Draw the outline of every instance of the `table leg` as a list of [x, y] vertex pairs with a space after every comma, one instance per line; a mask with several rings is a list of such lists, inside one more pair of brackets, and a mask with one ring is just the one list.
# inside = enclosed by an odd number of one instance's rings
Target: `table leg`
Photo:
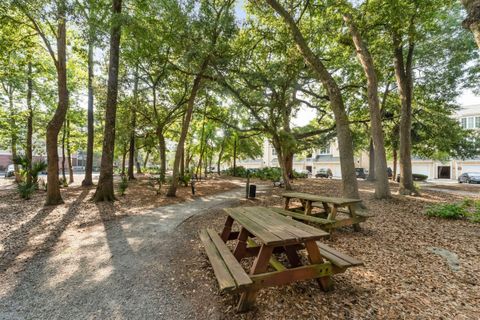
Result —
[[[311, 264], [320, 264], [324, 262], [324, 261], [320, 253], [319, 247], [318, 246], [315, 241], [306, 241], [305, 245], [308, 255], [309, 260]], [[333, 282], [331, 278], [331, 276], [325, 276], [317, 279], [318, 282], [321, 287], [323, 291], [329, 291], [333, 290]]]
[[338, 206], [334, 205], [330, 208], [330, 211], [328, 215], [328, 218], [327, 219], [331, 220], [335, 220], [336, 218], [337, 211], [337, 207]]
[[247, 239], [249, 234], [247, 230], [248, 229], [246, 229], [242, 227], [237, 239], [238, 239], [238, 242], [234, 250], [234, 257], [239, 261], [246, 256], [247, 250]]
[[295, 246], [285, 246], [284, 248], [291, 267], [296, 267], [300, 265], [301, 263], [300, 259], [296, 250]]
[[[273, 251], [273, 247], [262, 245], [258, 254], [252, 266], [250, 273], [251, 275], [263, 273], [267, 271], [269, 263], [269, 261]], [[237, 308], [239, 312], [243, 312], [249, 310], [254, 304], [258, 289], [251, 289], [241, 294], [241, 296]]]
[[329, 207], [328, 203], [324, 202], [322, 202], [323, 207], [325, 211], [326, 215], [328, 215], [330, 211], [330, 207]]
[[221, 237], [224, 242], [227, 242], [229, 238], [231, 231], [232, 226], [234, 221], [232, 217], [228, 216], [224, 226], [224, 228], [221, 234]]
[[288, 210], [289, 208], [289, 206], [290, 198], [286, 197], [284, 203], [284, 210]]
[[312, 201], [308, 200], [307, 199], [305, 206], [305, 214], [308, 216], [312, 214]]
[[[357, 205], [353, 204], [348, 206], [349, 210], [349, 214], [352, 219], [356, 219], [356, 215], [355, 210], [356, 210], [355, 206]], [[354, 231], [358, 232], [361, 231], [361, 228], [359, 223], [354, 223], [353, 226]]]

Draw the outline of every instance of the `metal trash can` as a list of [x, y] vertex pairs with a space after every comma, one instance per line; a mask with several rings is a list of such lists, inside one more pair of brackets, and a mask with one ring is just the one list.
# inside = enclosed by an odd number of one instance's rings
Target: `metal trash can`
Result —
[[249, 187], [249, 198], [255, 198], [256, 196], [256, 185], [251, 184]]

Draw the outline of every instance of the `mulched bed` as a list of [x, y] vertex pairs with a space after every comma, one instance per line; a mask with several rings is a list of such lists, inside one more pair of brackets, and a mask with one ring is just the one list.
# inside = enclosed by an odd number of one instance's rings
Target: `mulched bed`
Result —
[[[177, 254], [182, 257], [183, 263], [176, 268], [175, 284], [180, 285], [180, 290], [195, 303], [199, 319], [477, 319], [479, 314], [480, 288], [480, 226], [464, 220], [453, 221], [427, 217], [422, 212], [428, 205], [460, 201], [463, 197], [432, 191], [423, 191], [420, 197], [407, 197], [395, 196], [390, 200], [376, 200], [373, 196], [373, 184], [361, 181], [360, 186], [361, 196], [369, 210], [377, 216], [362, 224], [362, 231], [357, 233], [350, 228], [339, 229], [327, 243], [337, 249], [364, 261], [366, 266], [349, 269], [346, 273], [335, 275], [335, 291], [327, 293], [322, 292], [315, 281], [300, 282], [285, 287], [262, 289], [257, 296], [257, 308], [249, 313], [239, 314], [235, 312], [237, 297], [226, 295], [220, 296], [217, 292], [218, 285], [197, 234], [200, 228], [211, 227], [221, 231], [226, 215], [221, 209], [188, 220], [179, 227], [175, 241], [180, 242]], [[309, 180], [294, 182], [294, 190], [332, 196], [341, 196], [341, 182], [333, 180]], [[276, 188], [271, 191], [259, 194], [257, 200], [244, 200], [241, 205], [281, 206], [283, 189]], [[460, 271], [453, 272], [446, 260], [432, 252], [432, 247], [443, 248], [457, 254], [460, 261]], [[392, 191], [396, 193], [397, 185], [392, 182]]]
[[15, 189], [5, 189], [0, 191], [0, 273], [10, 268], [15, 272], [19, 272], [30, 258], [38, 252], [49, 250], [57, 236], [63, 232], [67, 227], [85, 228], [105, 220], [118, 219], [130, 215], [143, 214], [154, 208], [179, 202], [190, 201], [196, 198], [226, 191], [238, 187], [238, 185], [228, 180], [214, 178], [196, 183], [196, 195], [192, 196], [190, 187], [180, 187], [175, 198], [165, 197], [167, 188], [163, 187], [160, 195], [156, 195], [156, 190], [149, 184], [147, 175], [130, 182], [124, 196], [117, 195], [118, 200], [113, 203], [95, 203], [90, 200], [95, 192], [95, 187], [87, 188], [76, 186], [62, 189], [62, 197], [66, 203], [56, 206], [43, 206], [45, 199], [45, 192], [41, 191], [36, 192], [30, 200], [24, 200], [20, 198]]

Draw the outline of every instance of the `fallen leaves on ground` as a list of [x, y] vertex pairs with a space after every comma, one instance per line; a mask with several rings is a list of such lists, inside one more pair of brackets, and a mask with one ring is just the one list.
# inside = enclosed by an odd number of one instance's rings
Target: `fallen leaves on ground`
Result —
[[[218, 294], [218, 285], [197, 233], [200, 228], [211, 227], [221, 231], [227, 215], [221, 210], [195, 217], [182, 225], [177, 233], [181, 235], [178, 255], [187, 260], [187, 265], [177, 266], [182, 271], [180, 283], [185, 283], [183, 289], [188, 297], [196, 303], [199, 318], [224, 319], [439, 319], [477, 319], [480, 297], [480, 226], [464, 220], [453, 221], [427, 217], [422, 212], [430, 204], [461, 201], [463, 197], [427, 190], [417, 197], [395, 195], [389, 200], [375, 200], [373, 184], [361, 181], [359, 185], [361, 197], [369, 211], [376, 216], [362, 224], [362, 232], [354, 232], [352, 228], [344, 228], [337, 231], [330, 240], [325, 240], [330, 246], [365, 262], [365, 267], [352, 268], [343, 273], [334, 276], [335, 290], [327, 293], [321, 291], [315, 281], [299, 282], [281, 287], [262, 289], [257, 296], [256, 309], [244, 314], [236, 314], [235, 309], [238, 296]], [[294, 190], [328, 196], [341, 196], [341, 181], [308, 179], [295, 181]], [[281, 206], [283, 189], [275, 188], [271, 191], [258, 194], [257, 200], [243, 200], [242, 206]], [[457, 254], [460, 261], [459, 272], [452, 271], [446, 260], [430, 251], [432, 247], [443, 248]], [[397, 192], [397, 184], [391, 183], [392, 191]], [[246, 261], [245, 268], [252, 261]]]

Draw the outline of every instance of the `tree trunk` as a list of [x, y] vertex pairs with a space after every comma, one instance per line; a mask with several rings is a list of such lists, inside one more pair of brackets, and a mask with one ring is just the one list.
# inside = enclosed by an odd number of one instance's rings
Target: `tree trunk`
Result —
[[[10, 140], [11, 146], [12, 160], [14, 160], [17, 156], [17, 142], [18, 138], [17, 134], [16, 113], [14, 109], [13, 98], [13, 88], [10, 88], [9, 91], [8, 95], [10, 112]], [[14, 172], [15, 180], [17, 183], [21, 182], [21, 179], [19, 170], [19, 166], [15, 161], [14, 164]]]
[[113, 20], [111, 30], [109, 71], [107, 97], [105, 120], [105, 128], [102, 155], [100, 176], [97, 188], [94, 197], [94, 201], [114, 201], [113, 168], [114, 149], [115, 139], [115, 126], [117, 105], [118, 85], [118, 76], [121, 30], [120, 17], [122, 5], [122, 0], [112, 0], [112, 6]]
[[139, 160], [138, 159], [138, 150], [136, 150], [135, 155], [135, 159], [136, 171], [138, 175], [142, 174], [142, 172]]
[[201, 84], [202, 76], [208, 65], [210, 59], [206, 58], [201, 67], [200, 71], [194, 80], [190, 96], [187, 104], [187, 108], [185, 116], [185, 120], [183, 123], [180, 138], [178, 143], [174, 161], [172, 183], [167, 192], [167, 196], [172, 197], [176, 197], [176, 191], [178, 186], [179, 170], [179, 166], [182, 154], [184, 150], [184, 146], [186, 138], [189, 128], [196, 96], [200, 88]]
[[126, 170], [126, 157], [128, 152], [126, 146], [125, 146], [123, 151], [122, 154], [122, 166], [121, 175], [122, 177], [125, 176]]
[[272, 141], [273, 146], [276, 151], [278, 159], [279, 164], [281, 169], [282, 177], [285, 187], [286, 190], [292, 190], [289, 177], [287, 168], [288, 164], [287, 165], [288, 159], [288, 155], [285, 154], [284, 150], [282, 150], [281, 145], [280, 138], [278, 137], [274, 137]]
[[150, 150], [149, 149], [146, 153], [145, 159], [144, 160], [143, 169], [146, 170], [150, 154]]
[[235, 136], [234, 144], [233, 155], [233, 176], [236, 176], [236, 166], [237, 150], [237, 136]]
[[291, 15], [275, 0], [265, 0], [284, 20], [291, 31], [295, 42], [306, 63], [310, 66], [327, 91], [336, 122], [336, 129], [340, 155], [341, 172], [343, 183], [343, 196], [350, 198], [359, 198], [358, 185], [356, 177], [354, 160], [352, 136], [350, 131], [348, 117], [346, 113], [340, 89], [332, 76], [328, 71], [321, 60], [313, 53]]
[[371, 137], [369, 147], [369, 171], [367, 180], [370, 181], [375, 181], [375, 161], [375, 151], [373, 139]]
[[357, 56], [362, 66], [367, 79], [367, 90], [368, 100], [371, 122], [371, 131], [372, 143], [370, 149], [373, 149], [374, 156], [370, 162], [371, 164], [370, 173], [372, 177], [370, 180], [376, 179], [375, 188], [375, 197], [379, 199], [387, 198], [391, 196], [388, 179], [386, 154], [385, 150], [384, 137], [382, 126], [382, 122], [378, 89], [378, 81], [373, 59], [354, 22], [350, 15], [344, 15], [344, 21], [348, 24], [356, 50]]
[[467, 12], [467, 17], [463, 22], [463, 26], [467, 29], [469, 29], [473, 34], [478, 47], [480, 48], [480, 0], [461, 0], [461, 1], [465, 8]]
[[225, 144], [225, 139], [223, 139], [222, 142], [221, 147], [218, 158], [217, 163], [217, 173], [220, 177], [221, 173], [221, 161], [223, 156]]
[[32, 182], [32, 178], [31, 171], [32, 173], [33, 155], [32, 145], [33, 129], [33, 116], [34, 116], [33, 112], [32, 99], [33, 88], [32, 69], [32, 65], [29, 61], [28, 68], [27, 91], [27, 107], [28, 111], [27, 122], [26, 150], [26, 156], [28, 160], [28, 168], [25, 168], [28, 170], [27, 179], [27, 185], [31, 185], [33, 181]]
[[134, 77], [133, 100], [133, 104], [131, 108], [131, 112], [130, 145], [129, 152], [128, 175], [128, 180], [132, 180], [135, 179], [134, 172], [134, 163], [135, 145], [135, 141], [136, 119], [136, 114], [138, 91], [138, 71], [136, 68]]
[[401, 114], [399, 130], [400, 146], [400, 181], [399, 194], [406, 195], [417, 194], [413, 181], [412, 173], [411, 152], [411, 134], [412, 112], [413, 70], [413, 57], [414, 45], [410, 44], [407, 57], [407, 63], [404, 62], [403, 47], [400, 39], [395, 35], [393, 40], [395, 45], [394, 60], [395, 74], [401, 102]]
[[395, 147], [393, 150], [393, 161], [392, 180], [395, 181], [396, 181], [397, 177], [397, 173], [398, 155], [397, 150]]
[[287, 175], [290, 179], [292, 179], [294, 178], [293, 169], [293, 164], [294, 154], [290, 152], [284, 152], [286, 153], [284, 157], [285, 157], [285, 167]]
[[166, 172], [166, 143], [163, 128], [158, 128], [157, 131], [157, 135], [159, 142], [158, 148], [160, 157], [160, 177], [162, 182], [165, 182]]
[[69, 172], [69, 184], [73, 183], [74, 181], [74, 177], [72, 163], [71, 153], [70, 136], [70, 121], [71, 120], [67, 119], [67, 134], [66, 141], [67, 157], [67, 161]]
[[94, 68], [93, 52], [94, 50], [93, 41], [90, 37], [88, 48], [88, 93], [87, 128], [88, 133], [87, 142], [87, 147], [85, 172], [85, 176], [82, 182], [82, 186], [89, 186], [93, 185], [92, 175], [93, 169], [93, 159], [94, 137], [94, 94], [93, 90]]
[[66, 161], [65, 152], [66, 131], [66, 125], [65, 122], [63, 127], [62, 142], [62, 181], [63, 179], [62, 183], [65, 184], [67, 180], [66, 179], [66, 169], [65, 165]]
[[185, 175], [185, 152], [186, 151], [182, 152], [180, 164], [180, 176], [184, 177]]

